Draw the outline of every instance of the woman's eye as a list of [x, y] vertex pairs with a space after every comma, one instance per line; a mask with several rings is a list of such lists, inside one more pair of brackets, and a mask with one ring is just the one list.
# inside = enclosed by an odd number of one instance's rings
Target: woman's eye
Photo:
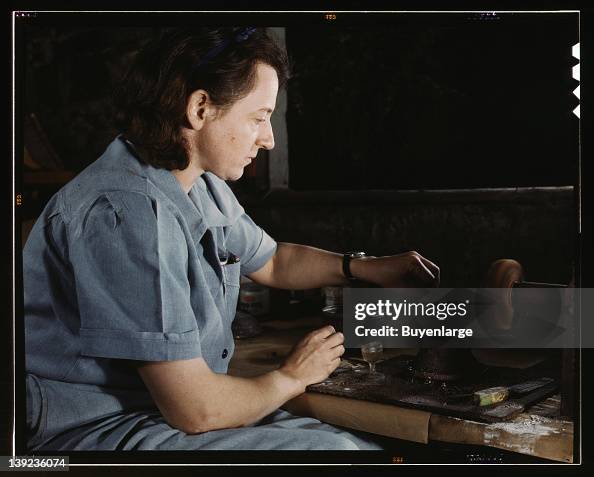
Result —
[[254, 120], [258, 123], [262, 123], [265, 122], [265, 119], [257, 118]]

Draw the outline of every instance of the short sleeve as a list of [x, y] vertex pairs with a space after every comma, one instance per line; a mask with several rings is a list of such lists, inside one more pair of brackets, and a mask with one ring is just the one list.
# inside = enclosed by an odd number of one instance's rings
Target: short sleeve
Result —
[[251, 218], [244, 211], [230, 227], [228, 233], [226, 240], [226, 248], [240, 258], [241, 270], [241, 275], [247, 275], [260, 269], [270, 260], [276, 251], [277, 245], [276, 241], [265, 232], [262, 228], [255, 224]]
[[99, 357], [154, 361], [188, 359], [201, 356], [201, 352], [197, 322], [190, 300], [190, 287], [187, 276], [188, 248], [181, 226], [174, 215], [157, 201], [142, 193], [116, 191], [102, 194], [91, 206], [81, 220], [77, 237], [73, 242], [70, 256], [74, 274], [81, 322], [80, 335], [83, 355]]

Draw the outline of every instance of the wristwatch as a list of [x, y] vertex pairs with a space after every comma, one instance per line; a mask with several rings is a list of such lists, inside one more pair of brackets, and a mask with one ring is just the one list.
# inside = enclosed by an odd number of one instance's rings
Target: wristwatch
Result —
[[356, 278], [352, 274], [350, 268], [350, 263], [353, 258], [358, 258], [365, 257], [367, 253], [359, 251], [360, 252], [348, 252], [343, 255], [343, 273], [346, 278], [350, 280], [355, 280]]

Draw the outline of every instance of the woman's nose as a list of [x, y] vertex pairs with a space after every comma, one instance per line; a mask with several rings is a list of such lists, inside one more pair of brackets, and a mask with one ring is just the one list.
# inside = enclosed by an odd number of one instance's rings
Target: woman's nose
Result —
[[257, 144], [258, 146], [268, 150], [273, 149], [275, 144], [274, 140], [274, 136], [271, 124], [268, 120], [266, 123], [267, 127], [263, 129], [262, 133], [258, 136]]

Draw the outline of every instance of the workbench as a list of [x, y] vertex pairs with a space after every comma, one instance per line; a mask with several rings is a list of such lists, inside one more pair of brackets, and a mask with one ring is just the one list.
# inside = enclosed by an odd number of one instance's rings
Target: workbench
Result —
[[[574, 424], [571, 420], [559, 417], [560, 395], [554, 395], [531, 407], [511, 420], [505, 422], [487, 423], [443, 415], [423, 410], [312, 392], [307, 392], [285, 403], [283, 408], [294, 414], [313, 417], [321, 421], [347, 428], [425, 444], [434, 441], [492, 447], [558, 462], [573, 463]], [[295, 320], [271, 320], [263, 321], [264, 332], [256, 337], [237, 340], [234, 356], [229, 367], [229, 375], [253, 377], [278, 368], [298, 340], [310, 331], [326, 324], [321, 316], [308, 316]], [[483, 355], [475, 351], [476, 358], [492, 362], [510, 359], [510, 353], [501, 353], [514, 350], [483, 350]], [[414, 350], [385, 350], [386, 356], [393, 356], [399, 353], [414, 353]], [[534, 354], [528, 354], [529, 359], [533, 359]]]

